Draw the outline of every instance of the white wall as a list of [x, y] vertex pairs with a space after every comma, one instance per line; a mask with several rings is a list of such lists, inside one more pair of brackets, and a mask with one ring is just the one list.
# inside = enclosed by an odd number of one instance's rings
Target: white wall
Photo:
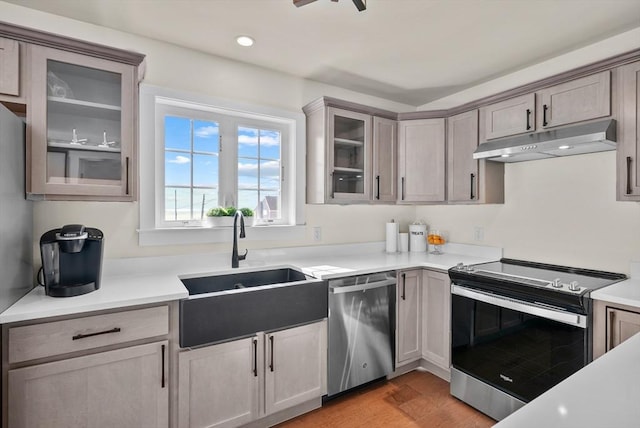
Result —
[[[629, 260], [640, 260], [640, 203], [615, 201], [616, 178], [615, 151], [608, 152], [509, 164], [505, 164], [505, 203], [501, 205], [467, 206], [424, 206], [417, 209], [417, 217], [422, 218], [431, 226], [448, 232], [452, 241], [503, 247], [506, 257], [629, 273]], [[484, 231], [484, 239], [481, 243], [475, 240], [475, 227], [481, 227]]]
[[[414, 107], [291, 76], [259, 67], [208, 55], [173, 45], [29, 9], [0, 1], [0, 19], [7, 22], [116, 47], [140, 52], [146, 54], [146, 68], [145, 83], [186, 91], [204, 93], [215, 97], [271, 106], [297, 112], [307, 103], [323, 95], [330, 96], [394, 111], [412, 111]], [[231, 244], [223, 244], [157, 247], [140, 247], [136, 230], [139, 226], [138, 203], [50, 202], [35, 203], [34, 234], [36, 240], [47, 230], [76, 222], [101, 229], [105, 234], [106, 256], [112, 258], [212, 251], [228, 251]], [[391, 218], [404, 219], [406, 224], [415, 214], [415, 207], [306, 206], [307, 225], [322, 227], [322, 244], [346, 242], [364, 242], [382, 240], [384, 223]], [[263, 241], [251, 242], [250, 235], [241, 243], [250, 248], [315, 244], [309, 227], [306, 239], [299, 241]], [[36, 247], [35, 263], [40, 264], [39, 251]]]
[[[474, 243], [474, 226], [484, 227], [484, 244], [504, 246], [505, 256], [627, 272], [629, 260], [640, 260], [640, 203], [615, 202], [615, 157], [613, 152], [604, 153], [513, 164], [506, 167], [506, 201], [505, 205], [471, 206], [306, 206], [307, 225], [322, 227], [323, 243], [381, 241], [384, 237], [384, 223], [393, 217], [404, 226], [415, 218], [424, 219], [431, 225], [447, 230], [452, 241]], [[181, 48], [176, 46], [0, 2], [0, 16], [3, 21], [113, 46], [138, 51], [147, 54], [146, 83], [297, 111], [310, 100], [326, 95], [396, 111], [412, 111], [412, 107]], [[138, 204], [133, 203], [41, 202], [36, 204], [34, 230], [36, 239], [45, 231], [63, 224], [77, 222], [100, 228], [105, 232], [107, 258], [215, 251], [228, 251], [230, 244], [156, 247], [137, 246]], [[640, 28], [613, 38], [477, 87], [420, 108], [450, 107], [562, 71], [640, 47]], [[265, 241], [257, 242], [245, 241], [249, 248], [314, 244], [310, 227], [305, 239], [298, 242]]]

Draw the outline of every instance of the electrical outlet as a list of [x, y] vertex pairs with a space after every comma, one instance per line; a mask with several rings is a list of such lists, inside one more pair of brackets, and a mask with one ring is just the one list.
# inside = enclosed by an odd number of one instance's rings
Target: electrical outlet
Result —
[[320, 242], [322, 239], [321, 227], [317, 226], [313, 227], [313, 240], [316, 242]]
[[480, 242], [482, 242], [484, 239], [484, 228], [479, 226], [476, 226], [474, 229], [474, 240]]

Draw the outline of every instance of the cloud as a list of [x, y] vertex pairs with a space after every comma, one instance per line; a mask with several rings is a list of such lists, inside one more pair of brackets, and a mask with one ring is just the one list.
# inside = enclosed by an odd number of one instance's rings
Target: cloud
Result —
[[217, 126], [213, 126], [209, 125], [211, 126], [206, 126], [200, 127], [194, 130], [194, 134], [196, 137], [203, 138], [211, 138], [219, 133], [219, 129]]
[[190, 163], [190, 158], [185, 156], [177, 155], [176, 155], [175, 159], [169, 160], [168, 161], [169, 163], [182, 164]]
[[[260, 173], [263, 178], [279, 178], [280, 166], [280, 161], [265, 161], [260, 164]], [[247, 176], [256, 177], [258, 172], [258, 163], [244, 163], [238, 162], [238, 175], [243, 176]]]
[[[262, 146], [269, 147], [280, 146], [280, 133], [275, 131], [266, 131], [262, 130], [259, 141]], [[240, 128], [238, 136], [238, 143], [246, 145], [258, 145], [258, 134], [255, 132], [251, 132], [243, 131], [244, 128]]]

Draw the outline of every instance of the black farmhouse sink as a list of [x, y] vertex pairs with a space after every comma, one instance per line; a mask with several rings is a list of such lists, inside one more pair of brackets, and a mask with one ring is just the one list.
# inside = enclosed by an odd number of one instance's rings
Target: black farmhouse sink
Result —
[[189, 293], [189, 297], [180, 301], [180, 347], [194, 347], [247, 336], [263, 331], [271, 331], [327, 318], [328, 305], [327, 282], [307, 276], [298, 270], [288, 268], [263, 269], [265, 270], [180, 278]]
[[183, 278], [181, 280], [189, 292], [189, 295], [193, 295], [230, 290], [256, 287], [265, 285], [282, 284], [308, 280], [307, 276], [301, 272], [290, 268], [281, 268], [277, 269], [245, 272], [216, 275], [212, 276], [189, 278]]

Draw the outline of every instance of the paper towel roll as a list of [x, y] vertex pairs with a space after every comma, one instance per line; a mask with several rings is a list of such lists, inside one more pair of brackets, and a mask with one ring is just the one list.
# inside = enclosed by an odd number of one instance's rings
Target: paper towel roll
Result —
[[408, 252], [409, 246], [409, 238], [408, 233], [399, 233], [399, 246], [400, 252]]
[[398, 238], [398, 223], [393, 222], [391, 223], [386, 223], [386, 251], [389, 253], [393, 253], [397, 252]]

